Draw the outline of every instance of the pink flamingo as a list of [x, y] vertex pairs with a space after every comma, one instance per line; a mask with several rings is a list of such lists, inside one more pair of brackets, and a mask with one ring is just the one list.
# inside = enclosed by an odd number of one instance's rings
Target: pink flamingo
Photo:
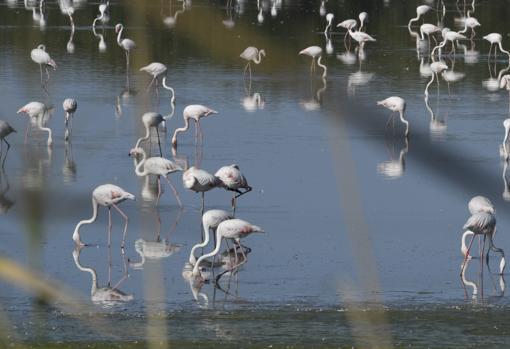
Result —
[[195, 142], [199, 141], [198, 140], [198, 136], [200, 133], [200, 138], [202, 138], [202, 132], [200, 126], [200, 120], [202, 117], [206, 117], [212, 114], [217, 114], [217, 111], [211, 109], [205, 106], [201, 105], [189, 105], [184, 108], [183, 115], [185, 126], [181, 128], [177, 128], [174, 133], [172, 139], [172, 143], [173, 147], [177, 147], [177, 137], [178, 133], [187, 131], [189, 127], [189, 120], [191, 119], [195, 121], [196, 125]]
[[[214, 175], [222, 181], [222, 185], [226, 190], [233, 191], [232, 201], [231, 201], [233, 213], [235, 214], [236, 204], [236, 199], [241, 196], [252, 190], [252, 187], [248, 185], [248, 183], [245, 177], [241, 172], [238, 165], [232, 164], [233, 165], [225, 166], [221, 167]], [[244, 188], [244, 191], [239, 190]]]

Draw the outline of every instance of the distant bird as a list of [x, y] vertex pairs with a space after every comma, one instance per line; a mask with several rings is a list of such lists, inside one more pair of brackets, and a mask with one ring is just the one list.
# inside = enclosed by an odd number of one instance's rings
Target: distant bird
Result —
[[360, 25], [359, 30], [361, 32], [363, 32], [364, 22], [367, 21], [368, 16], [367, 12], [361, 12], [358, 17], [360, 21]]
[[48, 136], [47, 143], [49, 147], [52, 143], [52, 133], [51, 129], [43, 126], [45, 122], [45, 115], [47, 111], [46, 107], [43, 103], [37, 102], [30, 102], [18, 110], [17, 113], [26, 113], [30, 117], [30, 121], [27, 127], [25, 134], [25, 142], [27, 141], [28, 129], [31, 124], [35, 124], [38, 129], [42, 131], [48, 132]]
[[[494, 45], [498, 45], [501, 52], [507, 54], [509, 60], [510, 58], [510, 52], [506, 50], [503, 49], [502, 44], [502, 35], [498, 33], [491, 33], [489, 34], [484, 36], [483, 39], [487, 40], [490, 44], [490, 49], [488, 55], [488, 56], [490, 60], [491, 53], [493, 46]], [[496, 59], [496, 56], [497, 46], [494, 51], [494, 59]]]
[[[200, 277], [200, 271], [199, 267], [202, 260], [216, 255], [219, 251], [221, 247], [221, 243], [222, 239], [234, 239], [239, 245], [241, 239], [246, 237], [252, 233], [264, 233], [263, 229], [259, 227], [240, 219], [231, 219], [223, 221], [219, 224], [216, 230], [216, 235], [217, 239], [215, 249], [211, 252], [200, 257], [197, 261], [193, 269], [193, 276]], [[232, 266], [231, 271], [248, 261], [243, 248], [241, 249], [244, 258], [242, 260], [239, 264]], [[221, 274], [217, 276], [217, 281], [221, 275]]]
[[433, 57], [436, 50], [436, 49], [440, 49], [446, 46], [447, 42], [450, 41], [452, 45], [452, 51], [455, 55], [455, 45], [458, 40], [467, 40], [467, 37], [457, 32], [453, 31], [448, 28], [444, 28], [442, 31], [443, 41], [437, 46], [433, 49], [431, 54]]
[[95, 188], [92, 194], [92, 202], [93, 214], [90, 219], [80, 221], [76, 226], [73, 235], [73, 239], [77, 246], [85, 246], [85, 244], [81, 241], [79, 231], [81, 226], [85, 224], [91, 224], [97, 219], [98, 205], [100, 205], [108, 208], [109, 221], [108, 228], [108, 246], [110, 246], [111, 240], [111, 229], [112, 225], [111, 220], [111, 207], [115, 208], [122, 217], [124, 218], [125, 222], [122, 240], [121, 244], [121, 248], [124, 248], [125, 240], [128, 224], [128, 216], [116, 205], [128, 199], [131, 200], [135, 200], [135, 196], [132, 194], [113, 184], [104, 184]]
[[252, 60], [255, 64], [260, 64], [261, 62], [262, 56], [266, 57], [266, 53], [264, 49], [260, 49], [260, 50], [255, 47], [250, 46], [245, 49], [240, 55], [241, 58], [247, 61], [248, 61], [244, 69], [244, 76], [246, 73], [247, 68], [249, 71], [249, 77], [251, 81], [252, 75], [251, 64]]
[[161, 114], [154, 112], [147, 112], [142, 115], [142, 122], [145, 128], [146, 132], [145, 136], [140, 137], [135, 144], [134, 148], [139, 148], [142, 141], [147, 141], [150, 137], [150, 129], [151, 127], [155, 128], [157, 134], [160, 156], [162, 156], [162, 151], [160, 138], [158, 126], [166, 120]]
[[421, 16], [422, 16], [428, 12], [433, 8], [427, 5], [421, 5], [416, 8], [416, 12], [417, 16], [416, 17], [411, 19], [408, 24], [408, 27], [411, 27], [411, 23], [419, 20]]
[[51, 66], [55, 71], [57, 67], [57, 65], [55, 62], [46, 51], [46, 46], [41, 44], [31, 51], [31, 59], [40, 66], [40, 71], [41, 83], [43, 83], [42, 71], [42, 67], [44, 64], [47, 76], [47, 82], [50, 78], [49, 71], [48, 72], [47, 66]]
[[199, 141], [198, 140], [199, 133], [202, 140], [202, 132], [200, 126], [200, 120], [202, 117], [206, 117], [212, 114], [217, 114], [217, 111], [211, 109], [205, 106], [201, 105], [187, 105], [183, 111], [183, 115], [185, 126], [175, 130], [172, 139], [172, 143], [173, 147], [177, 147], [177, 137], [178, 133], [187, 131], [189, 127], [189, 123], [190, 119], [195, 120], [195, 142]]
[[493, 240], [493, 236], [496, 230], [496, 220], [495, 215], [487, 212], [480, 212], [472, 215], [464, 225], [463, 227], [464, 231], [471, 231], [473, 235], [468, 246], [461, 268], [461, 276], [464, 272], [464, 270], [475, 235], [484, 235], [484, 241], [483, 246], [480, 252], [480, 258], [482, 263], [485, 247], [485, 241], [488, 236], [489, 240], [489, 249], [502, 255], [502, 258], [500, 264], [500, 274], [503, 274], [505, 266], [506, 265], [504, 251], [500, 248], [495, 247]]
[[368, 34], [365, 33], [360, 31], [354, 31], [351, 29], [349, 29], [349, 34], [354, 40], [358, 42], [360, 49], [363, 49], [366, 42], [370, 42], [371, 41], [375, 42], [376, 40]]
[[75, 264], [79, 270], [90, 273], [92, 278], [91, 295], [91, 301], [95, 303], [127, 302], [133, 300], [134, 298], [132, 294], [127, 294], [123, 292], [117, 288], [124, 279], [122, 279], [113, 287], [110, 286], [110, 282], [107, 287], [99, 287], [97, 273], [94, 269], [90, 267], [86, 267], [81, 264], [79, 260], [80, 252], [80, 248], [78, 248], [73, 250], [73, 257]]
[[[393, 96], [377, 102], [377, 105], [381, 105], [390, 110], [394, 112], [398, 112], [400, 117], [401, 122], [406, 125], [405, 136], [407, 138], [409, 134], [409, 123], [404, 117], [406, 107], [406, 103], [404, 99], [397, 96]], [[390, 120], [394, 118], [393, 112], [387, 123], [388, 124]]]
[[205, 247], [209, 243], [210, 237], [210, 230], [214, 230], [213, 231], [214, 240], [216, 241], [216, 230], [219, 224], [224, 221], [230, 219], [235, 218], [230, 214], [223, 210], [209, 210], [203, 214], [202, 219], [202, 224], [204, 231], [204, 237], [203, 242], [197, 244], [193, 246], [190, 252], [189, 259], [189, 264], [195, 265], [196, 259], [194, 253], [196, 249]]
[[[152, 157], [148, 158], [143, 148], [137, 148], [130, 149], [129, 156], [135, 156], [140, 155], [143, 157], [135, 168], [135, 173], [139, 176], [157, 175], [158, 193], [156, 205], [158, 205], [161, 194], [161, 184], [160, 177], [164, 177], [168, 183], [176, 198], [178, 204], [182, 209], [182, 203], [176, 189], [168, 177], [169, 174], [183, 170], [181, 167], [170, 160], [162, 157]], [[143, 166], [143, 172], [141, 169]]]
[[347, 19], [337, 24], [337, 28], [340, 27], [346, 29], [346, 32], [344, 38], [344, 45], [346, 45], [346, 41], [348, 36], [350, 41], [349, 30], [354, 29], [357, 25], [357, 21], [354, 19]]
[[317, 65], [323, 69], [323, 73], [322, 76], [324, 79], [327, 75], [327, 67], [323, 64], [321, 64], [322, 52], [322, 48], [318, 46], [311, 46], [304, 49], [299, 52], [299, 55], [306, 55], [312, 57], [312, 61], [310, 69], [310, 73], [311, 72], [315, 70], [315, 60], [318, 56]]
[[124, 28], [122, 24], [118, 23], [115, 27], [115, 32], [118, 33], [117, 40], [118, 45], [123, 49], [125, 50], [126, 60], [126, 66], [128, 70], [129, 68], [129, 55], [132, 50], [136, 48], [136, 45], [134, 41], [128, 38], [121, 39], [121, 36]]
[[[7, 157], [8, 152], [10, 148], [10, 145], [5, 138], [10, 134], [17, 131], [13, 128], [11, 126], [7, 121], [1, 120], [0, 121], [0, 142], [4, 142], [0, 144], [0, 159], [2, 162], [2, 167], [4, 167], [5, 161]], [[3, 149], [3, 143], [7, 144], [7, 149], [4, 157], [2, 161]]]
[[[77, 103], [75, 99], [71, 98], [68, 98], [64, 100], [63, 104], [63, 108], [65, 112], [65, 128], [66, 126], [65, 134], [65, 141], [68, 141], [69, 137], [70, 137], [70, 133], [72, 133], [72, 122], [74, 115], [74, 114], [77, 109]], [[69, 131], [68, 128], [69, 120], [71, 120], [71, 125]]]
[[99, 6], [99, 16], [96, 17], [93, 22], [93, 27], [95, 27], [96, 23], [98, 20], [104, 23], [105, 23], [109, 20], [108, 19], [105, 13], [107, 9], [109, 6], [109, 1], [105, 2], [107, 3], [101, 3]]
[[330, 30], [334, 18], [334, 14], [332, 13], [328, 13], [326, 16], [327, 25], [326, 26], [324, 32], [324, 34], [327, 34]]
[[182, 177], [183, 181], [183, 186], [187, 189], [197, 192], [201, 192], [201, 213], [203, 214], [205, 205], [204, 194], [208, 191], [222, 185], [222, 183], [220, 179], [204, 170], [196, 168], [194, 165], [184, 172]]
[[155, 82], [156, 87], [156, 91], [157, 91], [158, 85], [158, 79], [159, 77], [167, 72], [167, 68], [164, 64], [157, 62], [153, 62], [148, 65], [141, 68], [140, 71], [144, 71], [151, 75], [153, 78], [147, 88], [148, 91], [151, 86]]
[[463, 30], [458, 33], [463, 34], [467, 32], [468, 28], [471, 29], [471, 33], [470, 40], [471, 38], [472, 40], [476, 33], [475, 30], [476, 27], [481, 26], [481, 25], [478, 20], [474, 17], [466, 17], [464, 25], [465, 25]]
[[[238, 165], [232, 164], [233, 165], [225, 166], [221, 167], [214, 175], [222, 181], [222, 185], [225, 189], [233, 192], [232, 200], [231, 203], [233, 212], [235, 215], [236, 203], [236, 199], [241, 196], [252, 190], [252, 187], [248, 185], [248, 183], [245, 177], [241, 172]], [[243, 189], [243, 191], [240, 190]]]
[[503, 142], [501, 146], [501, 148], [502, 148], [505, 161], [509, 161], [508, 160], [510, 157], [508, 150], [508, 140], [510, 132], [510, 118], [508, 118], [503, 121], [503, 125], [505, 130], [505, 134]]
[[434, 62], [430, 64], [430, 68], [433, 73], [431, 77], [431, 79], [426, 86], [425, 93], [424, 91], [425, 96], [428, 96], [428, 89], [429, 87], [433, 82], [436, 76], [437, 76], [438, 81], [437, 82], [439, 87], [439, 78], [438, 74], [442, 73], [449, 68], [448, 67], [445, 63], [444, 63], [440, 61], [438, 62]]

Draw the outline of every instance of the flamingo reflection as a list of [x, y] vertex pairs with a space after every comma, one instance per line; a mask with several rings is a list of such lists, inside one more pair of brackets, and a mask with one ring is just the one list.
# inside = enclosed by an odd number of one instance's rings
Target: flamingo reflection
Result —
[[399, 178], [404, 174], [405, 170], [405, 156], [408, 151], [408, 140], [406, 137], [404, 146], [400, 150], [398, 158], [395, 158], [395, 143], [392, 144], [392, 150], [390, 151], [388, 145], [387, 148], [390, 154], [391, 159], [387, 161], [382, 162], [377, 165], [377, 172], [385, 177], [389, 179], [395, 179]]

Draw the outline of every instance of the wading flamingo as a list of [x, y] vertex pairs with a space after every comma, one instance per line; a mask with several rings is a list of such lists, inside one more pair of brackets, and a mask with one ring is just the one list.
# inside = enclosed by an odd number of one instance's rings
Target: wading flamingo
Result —
[[381, 105], [386, 108], [393, 112], [392, 113], [386, 125], [388, 125], [390, 121], [395, 117], [393, 113], [398, 112], [400, 117], [401, 122], [405, 124], [406, 128], [405, 133], [405, 137], [407, 138], [409, 134], [409, 123], [404, 117], [406, 107], [406, 103], [404, 99], [397, 96], [393, 96], [377, 102], [377, 105]]
[[203, 135], [200, 126], [200, 120], [202, 117], [206, 117], [212, 114], [217, 114], [218, 112], [207, 107], [202, 105], [187, 105], [183, 111], [183, 115], [185, 126], [181, 128], [177, 128], [174, 132], [172, 139], [172, 143], [173, 147], [177, 147], [177, 137], [178, 133], [187, 131], [189, 127], [189, 123], [190, 119], [195, 120], [195, 142], [199, 141], [198, 140], [199, 133], [202, 140]]
[[204, 211], [205, 203], [204, 197], [206, 192], [217, 187], [223, 185], [220, 179], [204, 170], [196, 168], [197, 167], [193, 166], [186, 170], [183, 174], [182, 178], [184, 187], [195, 192], [201, 192], [201, 214], [203, 215]]
[[245, 67], [244, 70], [244, 76], [246, 73], [247, 68], [249, 71], [249, 75], [250, 81], [252, 78], [251, 64], [252, 60], [255, 64], [260, 64], [261, 62], [262, 56], [266, 57], [266, 53], [264, 49], [260, 49], [260, 50], [255, 47], [250, 46], [245, 49], [240, 55], [240, 57], [248, 62]]
[[[66, 127], [65, 134], [65, 141], [69, 141], [68, 140], [72, 131], [72, 121], [74, 117], [74, 113], [76, 112], [77, 108], [77, 103], [75, 99], [71, 98], [68, 98], [64, 100], [63, 104], [63, 108], [65, 112], [65, 129]], [[68, 129], [69, 121], [71, 119], [71, 123], [70, 130]]]
[[[233, 191], [232, 201], [231, 202], [233, 214], [235, 214], [236, 204], [236, 199], [241, 196], [252, 190], [252, 187], [248, 185], [248, 183], [245, 177], [241, 172], [238, 165], [232, 164], [233, 165], [225, 166], [221, 167], [214, 175], [222, 181], [223, 185], [222, 185], [226, 190]], [[245, 191], [241, 191], [242, 188]]]
[[50, 66], [56, 71], [57, 65], [55, 62], [46, 51], [46, 46], [41, 44], [31, 51], [31, 59], [40, 66], [40, 72], [41, 84], [43, 84], [42, 69], [43, 64], [45, 67], [47, 77], [47, 81], [49, 81], [50, 77], [47, 67]]
[[323, 77], [324, 79], [327, 75], [327, 68], [325, 65], [321, 63], [322, 55], [322, 48], [318, 46], [311, 46], [304, 49], [299, 52], [299, 55], [306, 55], [312, 57], [312, 61], [310, 69], [311, 74], [315, 69], [315, 60], [318, 56], [317, 65], [323, 69], [322, 79]]

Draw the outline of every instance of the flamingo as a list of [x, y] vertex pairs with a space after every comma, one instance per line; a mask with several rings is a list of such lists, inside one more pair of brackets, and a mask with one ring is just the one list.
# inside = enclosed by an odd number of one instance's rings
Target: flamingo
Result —
[[51, 66], [55, 71], [57, 67], [57, 65], [55, 62], [46, 51], [46, 49], [45, 45], [41, 44], [31, 51], [31, 58], [35, 63], [39, 64], [40, 68], [41, 84], [43, 83], [42, 72], [42, 67], [44, 64], [47, 76], [47, 81], [49, 81], [50, 77], [49, 72], [47, 68], [47, 66]]
[[[44, 121], [45, 123], [44, 117], [46, 113], [47, 109], [43, 103], [39, 102], [30, 102], [18, 110], [17, 113], [26, 113], [30, 118], [30, 123], [35, 123], [38, 129], [42, 131], [48, 132], [48, 136], [47, 143], [50, 147], [52, 143], [52, 133], [51, 128], [43, 127]], [[28, 130], [28, 125], [25, 134], [25, 141], [27, 140]]]
[[107, 48], [107, 46], [103, 34], [98, 34], [96, 31], [95, 25], [93, 28], [93, 35], [98, 38], [99, 38], [99, 41], [98, 46], [99, 52], [103, 53], [106, 52]]
[[352, 29], [354, 29], [357, 25], [357, 21], [354, 19], [347, 19], [337, 24], [337, 28], [340, 27], [346, 29], [346, 32], [344, 38], [344, 45], [347, 46], [346, 44], [346, 40], [349, 34], [349, 30]]
[[106, 184], [96, 187], [92, 193], [92, 203], [93, 213], [90, 219], [80, 221], [76, 226], [72, 237], [76, 245], [81, 246], [86, 246], [81, 240], [79, 231], [82, 225], [94, 223], [97, 218], [98, 205], [108, 208], [109, 221], [108, 228], [108, 247], [111, 243], [111, 230], [112, 226], [111, 217], [111, 207], [115, 208], [122, 217], [124, 218], [125, 222], [121, 246], [122, 250], [124, 247], [128, 224], [128, 216], [116, 205], [128, 199], [131, 200], [136, 200], [134, 195], [115, 185], [111, 184]]
[[328, 31], [330, 31], [334, 17], [334, 14], [332, 13], [328, 13], [326, 16], [327, 26], [325, 27], [324, 34], [327, 35]]
[[167, 69], [166, 65], [163, 64], [158, 62], [153, 62], [148, 65], [141, 68], [140, 71], [144, 71], [153, 76], [153, 78], [147, 88], [148, 91], [150, 87], [155, 81], [156, 85], [156, 90], [157, 92], [158, 81], [158, 77], [166, 73]]
[[109, 6], [109, 1], [105, 2], [107, 3], [101, 3], [99, 6], [99, 16], [96, 17], [93, 22], [93, 27], [95, 27], [96, 23], [96, 21], [100, 20], [101, 22], [105, 23], [109, 20], [108, 19], [105, 15], [105, 13], [107, 9]]
[[172, 105], [175, 104], [175, 93], [174, 89], [170, 86], [166, 84], [166, 75], [162, 80], [162, 86], [166, 89], [170, 91], [171, 91], [172, 95], [171, 99], [171, 103]]
[[211, 174], [204, 170], [196, 168], [197, 167], [193, 166], [186, 170], [183, 174], [182, 178], [184, 187], [193, 191], [201, 193], [201, 213], [203, 214], [205, 205], [204, 201], [205, 201], [204, 197], [206, 192], [219, 186], [222, 185], [222, 181], [217, 177]]
[[[502, 35], [498, 33], [491, 33], [489, 34], [484, 36], [483, 39], [487, 40], [490, 44], [490, 49], [488, 54], [489, 60], [490, 58], [491, 52], [493, 47], [496, 43], [499, 47], [500, 51], [506, 54], [510, 61], [510, 52], [503, 49], [502, 44]], [[496, 54], [497, 48], [495, 48], [494, 53], [494, 57], [496, 60]]]
[[425, 96], [428, 96], [428, 90], [429, 86], [434, 82], [435, 76], [437, 76], [438, 82], [438, 89], [439, 87], [439, 79], [438, 74], [440, 73], [442, 74], [446, 69], [447, 71], [448, 67], [445, 63], [441, 62], [435, 62], [431, 63], [430, 68], [433, 73], [429, 82], [426, 86], [425, 92]]
[[197, 261], [194, 255], [194, 252], [196, 249], [206, 247], [210, 239], [210, 231], [212, 228], [215, 239], [216, 237], [216, 231], [219, 224], [224, 221], [230, 219], [234, 218], [231, 214], [223, 210], [213, 209], [215, 210], [207, 210], [202, 217], [202, 224], [204, 231], [204, 241], [193, 246], [190, 252], [189, 258], [189, 262], [191, 265], [195, 265]]
[[360, 25], [359, 30], [361, 32], [363, 32], [364, 22], [367, 21], [368, 16], [367, 12], [361, 12], [358, 17], [360, 21]]
[[[409, 134], [409, 123], [404, 117], [405, 110], [406, 106], [406, 101], [402, 98], [397, 96], [393, 96], [377, 102], [377, 105], [381, 105], [386, 108], [394, 112], [399, 112], [401, 122], [406, 125], [405, 136], [407, 138]], [[393, 112], [387, 123], [388, 124], [390, 120], [394, 118]]]
[[[488, 213], [495, 215], [496, 211], [494, 206], [491, 201], [487, 198], [479, 195], [472, 198], [468, 203], [468, 209], [471, 215], [483, 212]], [[475, 235], [471, 231], [467, 231], [463, 234], [462, 239], [461, 250], [464, 256], [466, 255], [467, 251], [467, 247], [465, 241], [468, 235]], [[480, 245], [480, 238], [479, 243]]]
[[150, 136], [150, 128], [153, 127], [155, 128], [157, 133], [160, 156], [162, 156], [161, 144], [158, 126], [166, 120], [161, 114], [154, 112], [147, 112], [142, 115], [142, 122], [145, 128], [146, 132], [145, 136], [140, 137], [135, 144], [134, 148], [139, 148], [142, 141], [148, 140]]
[[467, 37], [457, 32], [453, 31], [448, 28], [444, 28], [442, 31], [443, 41], [437, 46], [433, 49], [431, 54], [433, 57], [436, 49], [437, 49], [441, 50], [447, 43], [449, 40], [452, 44], [452, 50], [455, 55], [455, 43], [459, 40], [467, 40]]
[[365, 43], [371, 41], [376, 41], [376, 39], [365, 33], [360, 31], [354, 31], [351, 29], [349, 29], [349, 34], [353, 39], [359, 43], [360, 50], [363, 50]]
[[[441, 29], [437, 26], [429, 23], [425, 23], [420, 26], [421, 39], [422, 41], [425, 40], [425, 35], [427, 35], [429, 43], [430, 46], [430, 35], [441, 31]], [[434, 36], [431, 37], [434, 39], [435, 43], [436, 41], [436, 40]]]
[[119, 23], [115, 27], [115, 32], [118, 33], [117, 40], [118, 45], [125, 50], [126, 60], [126, 65], [127, 71], [129, 68], [129, 57], [130, 51], [137, 47], [134, 41], [128, 38], [121, 39], [121, 36], [124, 29], [123, 25]]
[[[141, 155], [142, 159], [135, 168], [136, 175], [140, 176], [157, 175], [158, 193], [156, 205], [158, 205], [161, 194], [161, 183], [160, 178], [161, 176], [165, 178], [174, 194], [177, 200], [178, 205], [182, 208], [182, 203], [176, 189], [173, 185], [168, 177], [169, 174], [183, 170], [181, 167], [170, 160], [162, 157], [151, 157], [147, 159], [146, 152], [141, 148], [137, 147], [130, 150], [129, 155], [132, 156]], [[143, 171], [140, 169], [143, 165]]]
[[[8, 152], [10, 148], [10, 145], [5, 138], [10, 134], [14, 132], [14, 133], [18, 132], [6, 121], [2, 120], [0, 120], [0, 142], [4, 142], [2, 143], [0, 145], [0, 160], [2, 160], [2, 164], [2, 168], [4, 167], [5, 161], [7, 157]], [[3, 143], [7, 144], [7, 149], [5, 155], [6, 156], [2, 159], [3, 149]]]
[[[216, 245], [213, 251], [200, 257], [194, 266], [192, 274], [195, 278], [201, 276], [199, 267], [202, 260], [216, 255], [220, 250], [222, 238], [229, 239], [234, 239], [237, 244], [240, 244], [240, 239], [246, 237], [252, 233], [264, 233], [264, 230], [260, 227], [240, 219], [232, 219], [223, 221], [219, 224], [216, 230]], [[231, 271], [243, 264], [247, 262], [247, 258], [243, 248], [241, 251], [243, 258], [241, 262], [233, 266], [229, 271]], [[222, 274], [219, 274], [216, 279], [218, 281]]]
[[65, 112], [65, 125], [66, 129], [65, 134], [65, 141], [69, 141], [68, 140], [70, 136], [70, 131], [68, 131], [68, 124], [70, 119], [71, 121], [71, 133], [72, 131], [72, 122], [74, 115], [74, 114], [77, 109], [77, 103], [75, 99], [71, 98], [68, 98], [64, 100], [63, 104], [63, 108]]
[[[248, 183], [245, 177], [241, 172], [238, 165], [232, 164], [233, 165], [225, 166], [221, 167], [215, 174], [222, 182], [224, 188], [229, 191], [233, 191], [232, 201], [231, 202], [232, 206], [233, 214], [235, 214], [236, 203], [236, 199], [241, 196], [252, 190], [252, 187], [248, 185]], [[244, 191], [239, 190], [244, 188]]]
[[422, 16], [428, 12], [433, 8], [427, 5], [421, 5], [416, 8], [416, 12], [417, 16], [414, 18], [410, 19], [409, 23], [408, 24], [408, 28], [412, 27], [411, 26], [411, 23], [419, 20], [421, 16]]
[[189, 120], [192, 119], [195, 121], [195, 143], [198, 139], [198, 134], [200, 134], [200, 138], [202, 138], [202, 132], [200, 126], [200, 120], [202, 117], [206, 117], [212, 114], [217, 114], [218, 112], [208, 107], [201, 105], [187, 105], [183, 111], [183, 115], [185, 126], [180, 128], [177, 128], [174, 132], [172, 139], [172, 143], [173, 147], [177, 147], [177, 137], [178, 133], [187, 131], [189, 127]]
[[322, 52], [322, 48], [318, 46], [311, 46], [304, 49], [299, 52], [299, 55], [306, 55], [312, 57], [312, 61], [310, 71], [311, 73], [315, 68], [315, 61], [316, 57], [318, 57], [317, 61], [317, 65], [323, 69], [322, 79], [323, 78], [325, 78], [327, 74], [327, 67], [323, 64], [321, 64]]
[[471, 33], [470, 40], [471, 38], [472, 40], [476, 33], [475, 30], [476, 27], [481, 26], [481, 25], [478, 20], [474, 17], [467, 17], [464, 24], [464, 29], [459, 32], [461, 34], [463, 34], [467, 32], [468, 28], [472, 29], [471, 30]]
[[473, 233], [464, 258], [461, 268], [461, 276], [464, 272], [465, 267], [475, 235], [484, 236], [483, 246], [480, 252], [480, 258], [483, 268], [483, 255], [485, 252], [485, 241], [488, 236], [489, 240], [489, 249], [501, 254], [502, 258], [500, 262], [500, 275], [502, 275], [506, 266], [504, 251], [500, 248], [495, 247], [493, 240], [493, 236], [496, 230], [496, 220], [495, 215], [487, 212], [480, 212], [472, 215], [464, 225], [463, 228], [465, 232], [469, 231]]
[[510, 132], [510, 118], [508, 118], [503, 121], [503, 125], [505, 130], [505, 134], [503, 142], [501, 146], [501, 148], [502, 148], [505, 161], [509, 161], [508, 160], [510, 157], [508, 150], [508, 144], [507, 144]]
[[260, 50], [255, 47], [250, 46], [245, 49], [240, 55], [240, 57], [248, 62], [245, 67], [244, 70], [244, 75], [246, 74], [246, 70], [249, 69], [249, 73], [250, 79], [251, 81], [252, 75], [251, 68], [251, 64], [252, 60], [255, 64], [260, 64], [261, 62], [262, 56], [266, 57], [266, 53], [264, 49], [260, 49]]

